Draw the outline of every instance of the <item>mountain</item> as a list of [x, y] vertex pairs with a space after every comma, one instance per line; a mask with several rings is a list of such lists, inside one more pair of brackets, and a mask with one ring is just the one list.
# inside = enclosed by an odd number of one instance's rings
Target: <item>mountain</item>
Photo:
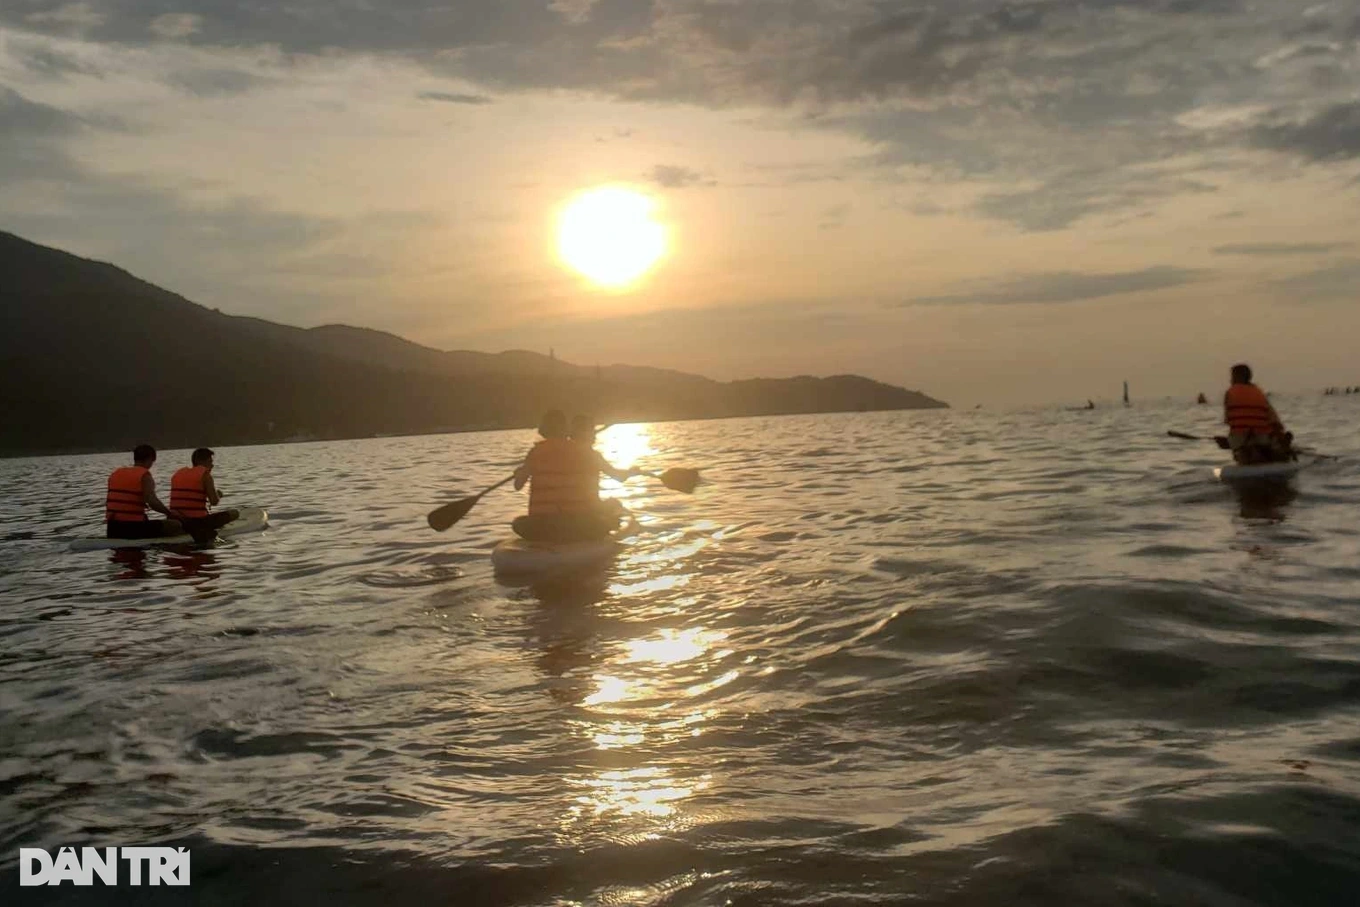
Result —
[[333, 438], [532, 426], [549, 407], [593, 412], [600, 421], [642, 421], [838, 411], [941, 408], [947, 405], [922, 394], [855, 376], [719, 382], [678, 372], [629, 366], [581, 367], [523, 350], [496, 353], [434, 350], [382, 332], [336, 324], [307, 329], [207, 309], [109, 264], [91, 261], [0, 231], [0, 433], [0, 455], [123, 448], [145, 441], [167, 448], [277, 441], [298, 437]]

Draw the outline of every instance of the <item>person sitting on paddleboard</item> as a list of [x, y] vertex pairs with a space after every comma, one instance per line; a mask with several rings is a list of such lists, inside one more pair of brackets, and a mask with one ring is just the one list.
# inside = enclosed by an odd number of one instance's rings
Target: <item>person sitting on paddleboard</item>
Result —
[[1292, 449], [1293, 434], [1288, 432], [1263, 391], [1253, 383], [1251, 368], [1245, 364], [1236, 364], [1231, 369], [1231, 384], [1224, 397], [1224, 421], [1229, 427], [1228, 442], [1236, 462], [1243, 465], [1289, 461], [1297, 458]]
[[[132, 451], [134, 465], [116, 468], [110, 475], [107, 482], [106, 507], [106, 536], [111, 539], [145, 539], [179, 535], [182, 531], [179, 512], [165, 506], [156, 495], [151, 470], [156, 460], [156, 451], [151, 445], [141, 444]], [[146, 513], [147, 508], [167, 516], [167, 520], [148, 520]]]
[[[594, 449], [596, 437], [595, 421], [593, 416], [588, 414], [578, 414], [572, 417], [569, 434], [570, 440], [584, 446], [591, 454], [595, 462], [598, 473], [609, 476], [622, 483], [637, 473], [631, 470], [618, 470], [601, 453]], [[598, 506], [603, 518], [614, 521], [613, 526], [623, 517], [624, 507], [618, 500], [611, 498], [598, 501]]]
[[593, 449], [569, 438], [567, 418], [561, 410], [550, 410], [542, 419], [539, 430], [542, 439], [528, 452], [523, 463], [515, 472], [514, 487], [518, 490], [529, 484], [529, 513], [513, 520], [512, 530], [527, 541], [567, 542], [603, 538], [618, 525], [618, 514], [611, 516], [600, 511], [599, 476], [602, 471], [621, 481], [633, 474], [629, 471], [617, 470]]
[[191, 466], [181, 468], [172, 475], [170, 507], [179, 513], [184, 528], [199, 545], [209, 544], [215, 537], [216, 530], [239, 517], [239, 512], [233, 509], [211, 512], [209, 508], [218, 504], [223, 496], [216, 488], [212, 475], [214, 464], [214, 452], [206, 447], [194, 450], [191, 456]]

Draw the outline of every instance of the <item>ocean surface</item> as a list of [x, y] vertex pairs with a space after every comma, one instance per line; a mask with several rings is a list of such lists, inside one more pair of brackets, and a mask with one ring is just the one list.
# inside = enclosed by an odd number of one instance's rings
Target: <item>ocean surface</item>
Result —
[[[701, 467], [706, 483], [688, 498], [646, 480], [604, 485], [634, 512], [642, 528], [608, 568], [530, 585], [495, 579], [487, 556], [525, 500], [506, 486], [443, 535], [426, 528], [428, 510], [502, 479], [532, 439], [525, 431], [218, 449], [216, 476], [228, 504], [267, 506], [273, 527], [205, 551], [68, 552], [71, 538], [99, 533], [103, 482], [119, 455], [0, 460], [0, 903], [639, 905], [1356, 905], [1360, 892], [1360, 397], [1278, 397], [1275, 402], [1301, 441], [1341, 458], [1309, 465], [1293, 484], [1244, 494], [1214, 482], [1210, 469], [1224, 460], [1214, 444], [1166, 439], [1165, 431], [1218, 432], [1218, 408], [1167, 402], [1075, 412], [922, 411], [614, 426], [599, 445], [619, 465]], [[18, 888], [18, 848], [166, 844], [191, 849], [191, 888]], [[163, 451], [155, 472], [161, 490], [188, 453]]]

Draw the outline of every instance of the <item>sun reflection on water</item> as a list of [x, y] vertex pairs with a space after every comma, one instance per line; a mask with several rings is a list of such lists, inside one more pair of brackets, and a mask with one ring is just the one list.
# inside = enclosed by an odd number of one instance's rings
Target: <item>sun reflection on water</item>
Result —
[[627, 816], [639, 815], [660, 818], [673, 816], [677, 811], [677, 803], [710, 786], [711, 779], [708, 774], [683, 783], [661, 767], [649, 766], [634, 769], [604, 771], [590, 778], [577, 780], [573, 783], [585, 790], [576, 800], [572, 811], [578, 818], [581, 813], [600, 815], [611, 813]]
[[650, 662], [667, 665], [698, 658], [707, 652], [713, 644], [726, 639], [726, 633], [702, 630], [698, 627], [684, 630], [663, 629], [653, 638], [632, 640], [624, 645], [628, 654], [624, 662]]
[[612, 425], [597, 436], [595, 447], [612, 463], [619, 468], [631, 468], [641, 459], [655, 454], [656, 450], [652, 447], [650, 426], [644, 423]]
[[614, 643], [591, 676], [592, 692], [582, 699], [575, 730], [589, 743], [600, 765], [584, 766], [580, 775], [566, 781], [577, 792], [566, 801], [559, 825], [564, 835], [645, 837], [673, 830], [700, 819], [684, 804], [713, 783], [711, 772], [685, 754], [719, 715], [722, 707], [710, 702], [700, 709], [689, 701], [733, 681], [739, 671], [721, 669], [732, 655], [727, 632], [694, 626], [656, 628], [644, 635]]

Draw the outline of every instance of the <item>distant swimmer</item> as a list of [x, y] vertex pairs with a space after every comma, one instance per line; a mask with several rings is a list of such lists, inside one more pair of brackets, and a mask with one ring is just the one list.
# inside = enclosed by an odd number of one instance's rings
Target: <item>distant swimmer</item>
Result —
[[588, 435], [582, 430], [579, 441], [569, 438], [567, 418], [561, 410], [550, 410], [542, 419], [539, 430], [542, 440], [536, 443], [515, 473], [514, 486], [517, 490], [529, 483], [528, 514], [516, 518], [512, 523], [513, 532], [528, 541], [565, 542], [602, 538], [618, 526], [618, 515], [602, 513], [599, 495], [599, 477], [602, 472], [622, 481], [635, 473], [615, 468], [589, 445], [593, 440], [593, 424]]
[[199, 448], [192, 452], [190, 466], [181, 468], [173, 474], [171, 482], [171, 509], [177, 513], [184, 528], [199, 545], [210, 543], [215, 537], [217, 529], [239, 517], [239, 512], [233, 509], [211, 512], [210, 508], [216, 506], [223, 496], [217, 489], [212, 475], [215, 453], [207, 448]]
[[1231, 369], [1231, 385], [1224, 396], [1224, 421], [1229, 427], [1228, 441], [1236, 462], [1243, 465], [1259, 463], [1282, 462], [1297, 459], [1292, 449], [1292, 434], [1288, 433], [1265, 393], [1253, 383], [1251, 369], [1246, 364], [1236, 364]]
[[[179, 520], [180, 514], [165, 506], [157, 497], [151, 471], [157, 456], [153, 446], [143, 444], [136, 447], [131, 454], [135, 464], [117, 468], [110, 475], [107, 482], [106, 507], [106, 521], [107, 539], [143, 539], [179, 535], [183, 530]], [[165, 520], [148, 520], [146, 513], [147, 508], [170, 518]]]

